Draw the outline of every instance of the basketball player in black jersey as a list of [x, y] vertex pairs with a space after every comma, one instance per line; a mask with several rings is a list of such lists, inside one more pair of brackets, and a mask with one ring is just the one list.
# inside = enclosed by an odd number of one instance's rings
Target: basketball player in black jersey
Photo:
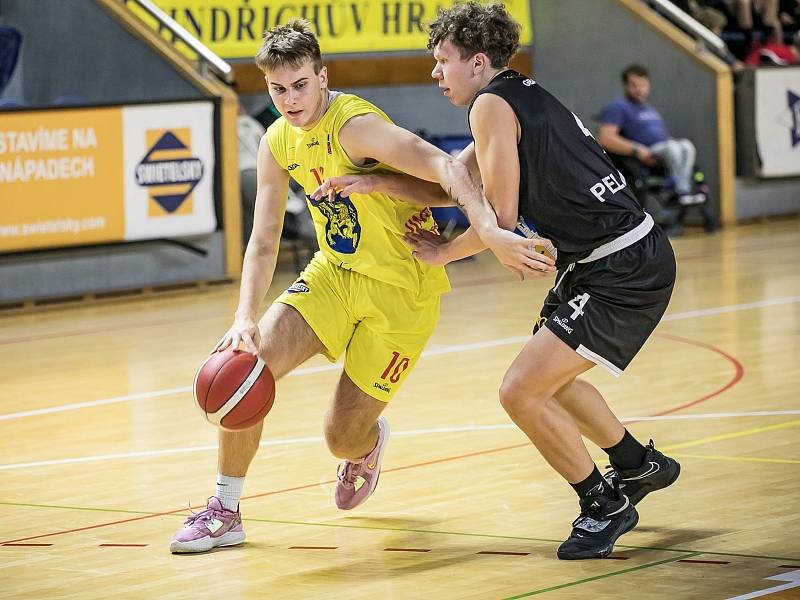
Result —
[[[561, 544], [556, 555], [563, 559], [599, 558], [609, 555], [617, 538], [634, 527], [639, 519], [634, 505], [650, 492], [672, 485], [681, 471], [678, 463], [655, 449], [652, 442], [644, 447], [620, 423], [596, 388], [578, 376], [598, 364], [618, 377], [654, 330], [667, 307], [675, 279], [675, 259], [667, 237], [637, 203], [626, 182], [579, 119], [534, 80], [507, 67], [518, 47], [519, 27], [502, 6], [467, 2], [441, 12], [431, 25], [429, 44], [437, 63], [431, 74], [454, 106], [469, 106], [469, 124], [475, 141], [459, 156], [483, 185], [485, 195], [496, 210], [499, 226], [531, 236], [534, 246], [555, 246], [557, 276], [534, 328], [534, 334], [507, 371], [500, 390], [501, 404], [550, 464], [578, 492], [580, 509], [569, 538]], [[408, 236], [421, 259], [441, 265], [479, 252], [484, 247], [472, 229], [449, 242], [433, 234], [421, 233]], [[439, 191], [424, 182], [407, 178], [399, 183], [396, 175], [343, 178], [326, 182], [344, 193], [389, 189], [405, 198], [425, 198]], [[582, 433], [609, 454], [612, 470], [604, 476], [597, 470], [581, 438]], [[541, 275], [548, 275], [549, 265], [541, 264]]]

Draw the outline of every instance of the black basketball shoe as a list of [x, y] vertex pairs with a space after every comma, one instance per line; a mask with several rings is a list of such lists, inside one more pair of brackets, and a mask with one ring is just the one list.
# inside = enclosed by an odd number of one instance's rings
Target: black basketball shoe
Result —
[[618, 537], [634, 528], [638, 522], [639, 516], [634, 506], [626, 495], [620, 492], [618, 486], [612, 486], [611, 490], [605, 489], [606, 494], [610, 492], [611, 496], [605, 495], [601, 483], [580, 500], [581, 514], [573, 523], [573, 527], [570, 537], [559, 546], [557, 553], [558, 559], [569, 560], [600, 558], [608, 556], [613, 551], [613, 546]]
[[680, 464], [673, 459], [664, 455], [655, 449], [652, 438], [646, 448], [646, 454], [642, 466], [635, 469], [619, 469], [611, 461], [611, 469], [604, 474], [604, 479], [613, 486], [613, 480], [618, 479], [620, 491], [629, 497], [632, 503], [636, 505], [650, 492], [665, 488], [675, 482], [680, 473]]

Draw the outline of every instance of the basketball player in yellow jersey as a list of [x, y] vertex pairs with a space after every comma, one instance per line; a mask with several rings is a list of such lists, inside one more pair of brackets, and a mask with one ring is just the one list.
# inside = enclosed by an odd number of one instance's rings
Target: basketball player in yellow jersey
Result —
[[[329, 91], [326, 69], [322, 66], [319, 46], [307, 22], [298, 20], [268, 31], [255, 60], [265, 76], [271, 98], [281, 115], [261, 141], [258, 157], [258, 183], [253, 232], [245, 253], [238, 309], [232, 326], [217, 345], [217, 351], [243, 344], [246, 350], [262, 357], [277, 380], [315, 354], [322, 354], [332, 361], [345, 354], [343, 371], [323, 426], [329, 450], [341, 460], [334, 500], [340, 509], [351, 509], [364, 502], [375, 489], [389, 433], [387, 421], [379, 416], [416, 363], [438, 319], [440, 294], [450, 289], [443, 267], [426, 265], [412, 256], [412, 249], [403, 242], [404, 234], [436, 227], [422, 197], [413, 198], [417, 206], [385, 193], [353, 194], [346, 198], [334, 192], [309, 201], [320, 249], [292, 286], [272, 305], [258, 323], [256, 311], [271, 282], [276, 263], [290, 175], [310, 194], [329, 177], [378, 171], [404, 172], [425, 180], [438, 182], [467, 213], [478, 235], [503, 264], [522, 275], [553, 270], [552, 261], [533, 251], [527, 240], [497, 227], [495, 215], [463, 165], [409, 132], [392, 124], [382, 111], [358, 97]], [[170, 543], [172, 553], [190, 553], [243, 543], [245, 536], [238, 507], [244, 478], [259, 445], [263, 422], [246, 431], [220, 431], [217, 489], [203, 512], [191, 515]]]

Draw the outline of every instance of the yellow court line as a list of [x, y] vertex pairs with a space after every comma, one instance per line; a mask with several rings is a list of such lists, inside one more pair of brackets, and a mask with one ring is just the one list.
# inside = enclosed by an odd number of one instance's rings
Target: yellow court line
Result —
[[670, 456], [680, 458], [692, 458], [716, 460], [740, 462], [774, 463], [777, 464], [800, 464], [800, 460], [794, 459], [761, 458], [757, 457], [728, 456], [716, 455], [710, 455], [688, 454], [679, 453], [677, 454], [671, 453]]
[[748, 429], [730, 433], [711, 436], [687, 442], [666, 446], [660, 450], [667, 451], [671, 451], [677, 449], [690, 447], [712, 442], [736, 438], [764, 432], [793, 427], [800, 426], [800, 420], [795, 420], [784, 423], [763, 427]]

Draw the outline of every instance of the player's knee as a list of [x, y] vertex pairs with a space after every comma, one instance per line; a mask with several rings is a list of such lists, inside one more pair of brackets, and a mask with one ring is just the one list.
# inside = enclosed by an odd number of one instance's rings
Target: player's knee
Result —
[[506, 374], [500, 387], [499, 392], [499, 397], [500, 403], [509, 416], [513, 416], [519, 413], [528, 402], [524, 389], [516, 377]]
[[544, 404], [550, 396], [536, 385], [531, 385], [530, 377], [526, 377], [509, 372], [505, 375], [499, 391], [500, 404], [511, 418], [523, 412], [529, 413], [544, 405]]

